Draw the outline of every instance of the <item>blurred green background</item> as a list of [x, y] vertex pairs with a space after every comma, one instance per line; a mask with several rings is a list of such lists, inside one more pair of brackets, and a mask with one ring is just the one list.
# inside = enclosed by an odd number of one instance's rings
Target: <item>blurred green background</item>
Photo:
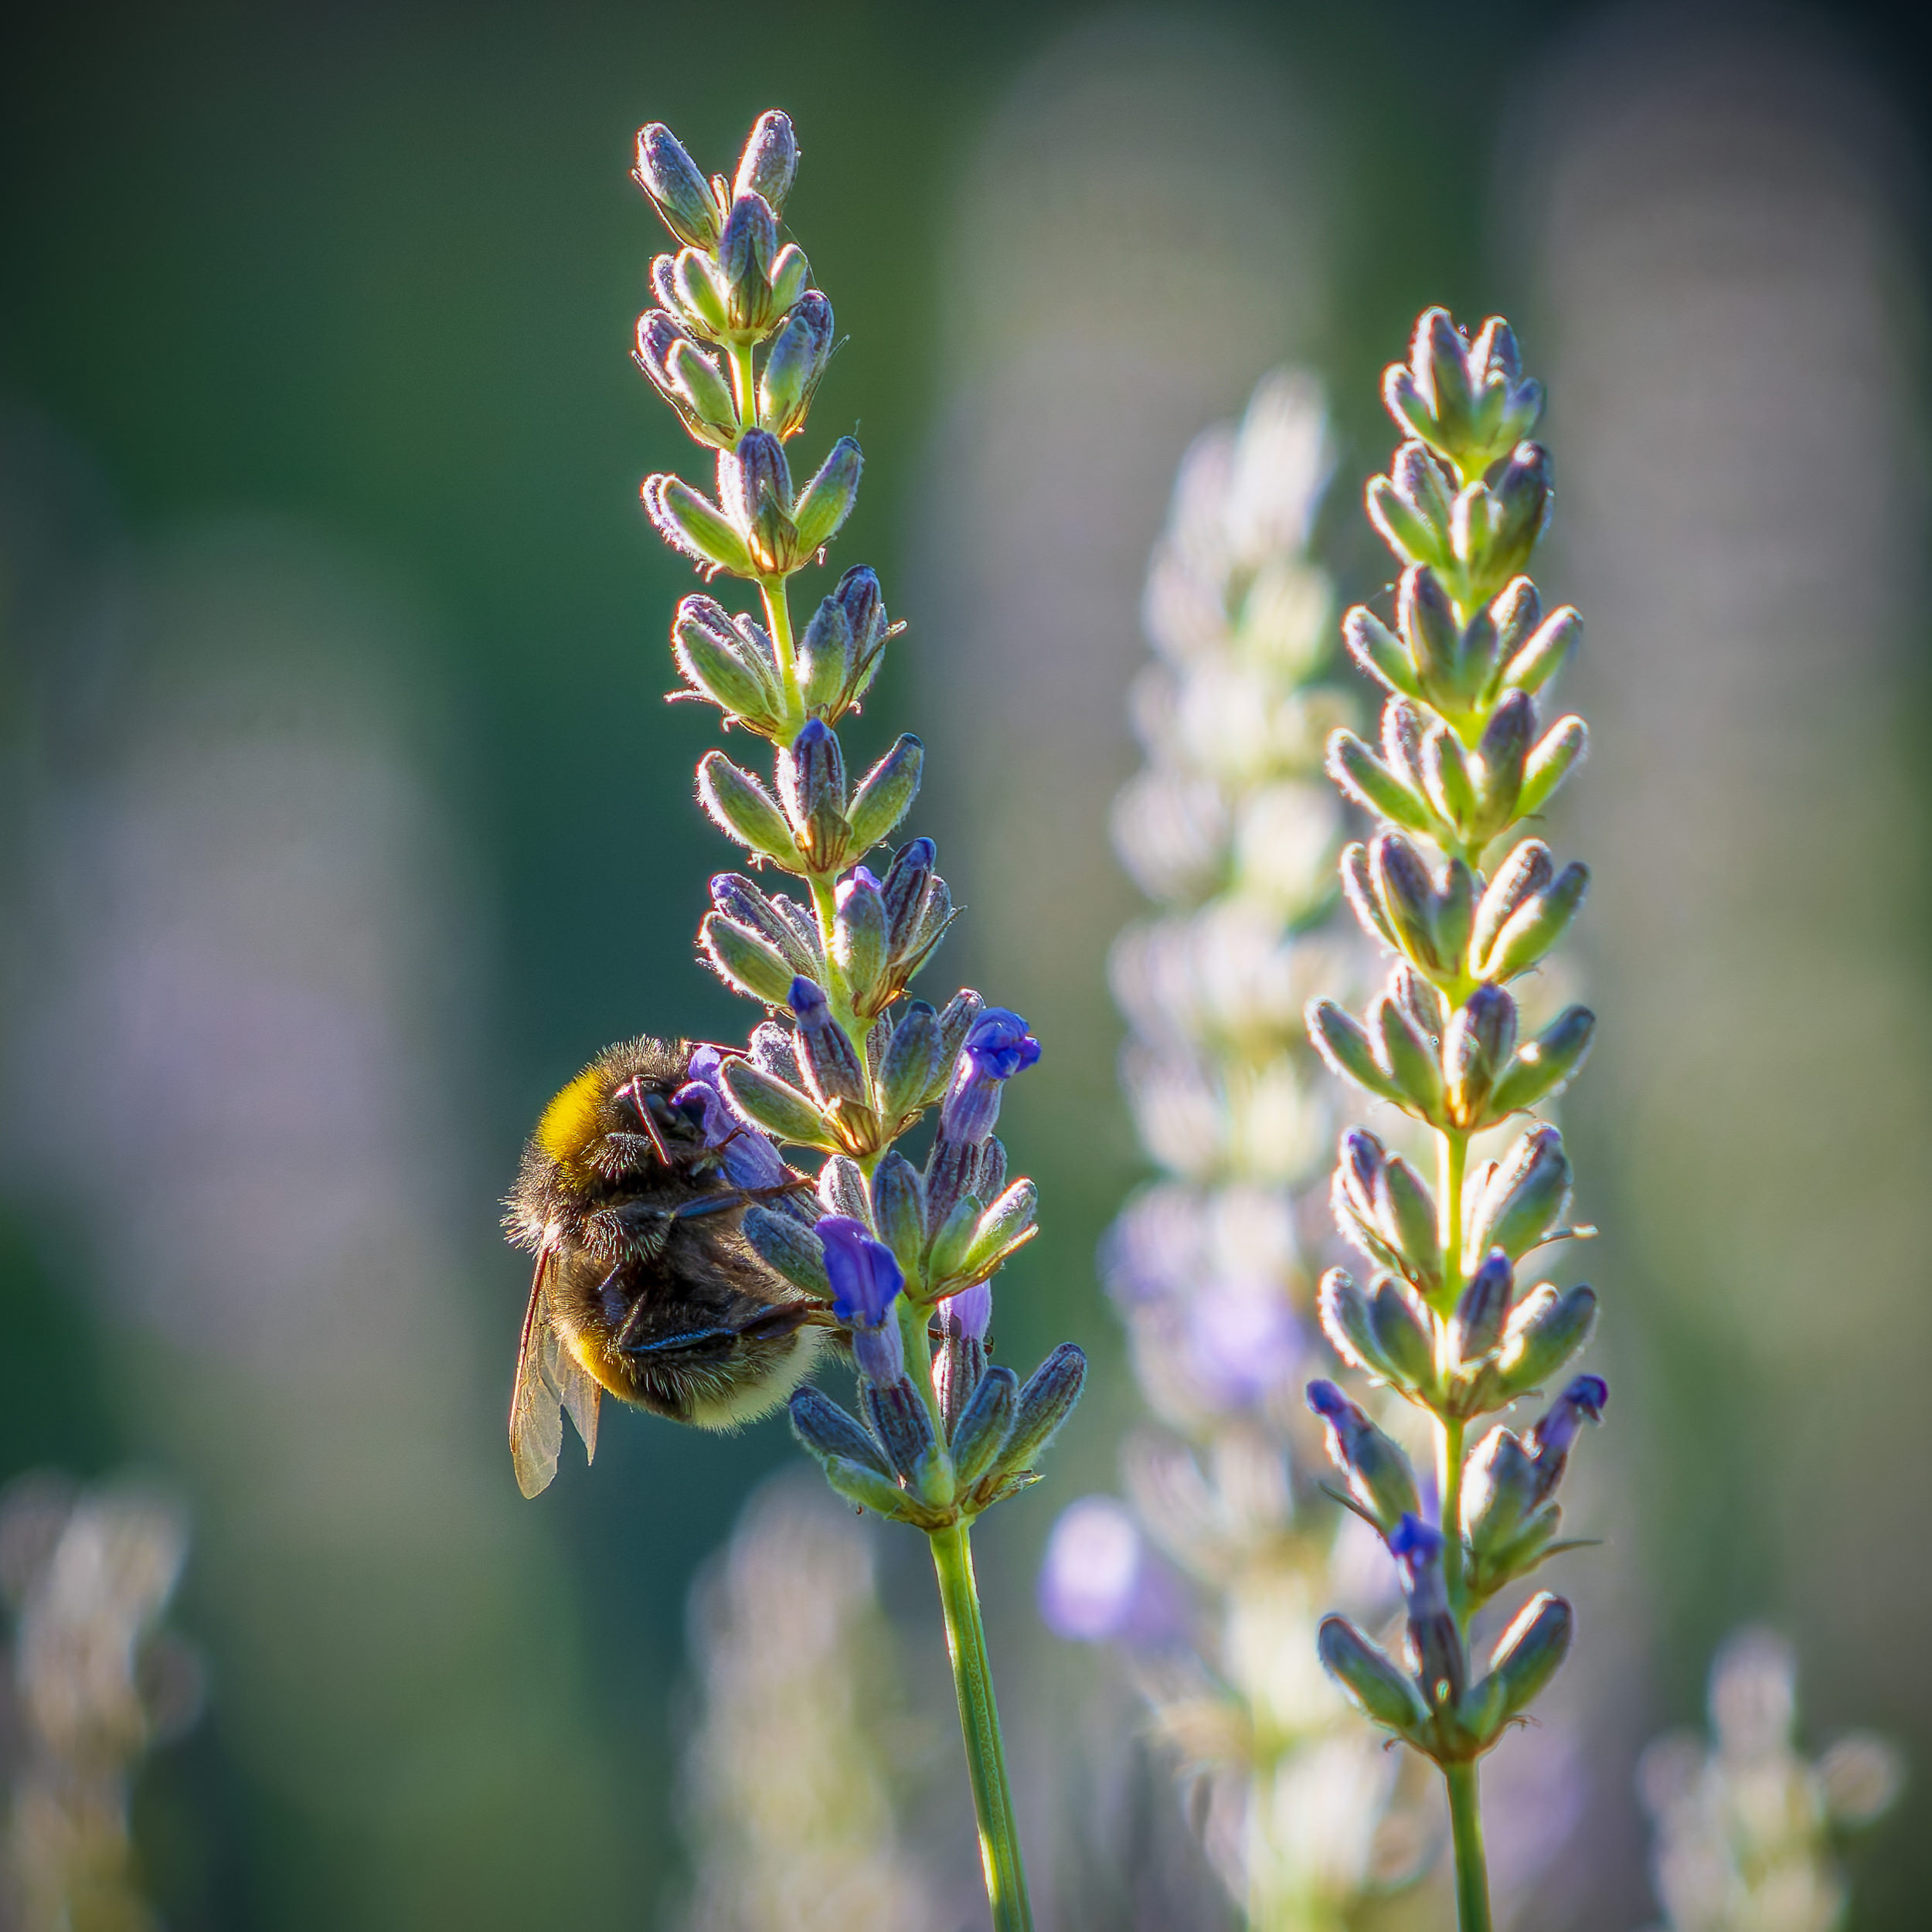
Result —
[[[804, 170], [787, 214], [848, 335], [813, 419], [813, 446], [855, 425], [866, 451], [866, 485], [840, 560], [879, 566], [895, 614], [913, 620], [863, 734], [925, 727], [909, 568], [933, 543], [921, 489], [944, 485], [952, 212], [984, 129], [1012, 85], [1094, 9], [73, 5], [6, 28], [0, 58], [0, 434], [5, 437], [9, 794], [32, 830], [3, 867], [18, 905], [9, 965], [22, 1028], [48, 1009], [46, 925], [84, 934], [92, 883], [58, 859], [104, 796], [138, 818], [155, 793], [114, 789], [153, 718], [191, 767], [218, 711], [196, 699], [209, 626], [192, 614], [245, 560], [255, 614], [232, 627], [231, 665], [285, 651], [300, 699], [246, 706], [380, 747], [430, 857], [396, 876], [418, 881], [428, 940], [397, 941], [407, 1051], [421, 1059], [385, 1128], [434, 1177], [390, 1166], [397, 1225], [425, 1225], [451, 1290], [410, 1315], [368, 1414], [407, 1410], [419, 1368], [448, 1482], [409, 1495], [407, 1463], [331, 1438], [363, 1427], [354, 1405], [319, 1411], [253, 1511], [248, 1389], [259, 1357], [156, 1314], [121, 1277], [139, 1255], [116, 1226], [122, 1187], [175, 1128], [164, 1113], [104, 1138], [41, 1132], [46, 1093], [127, 1112], [111, 1053], [82, 1083], [29, 1039], [11, 1046], [9, 1219], [0, 1231], [0, 1475], [53, 1462], [89, 1474], [133, 1460], [185, 1485], [202, 1524], [179, 1619], [206, 1646], [212, 1715], [148, 1774], [138, 1826], [163, 1912], [177, 1927], [655, 1923], [675, 1886], [675, 1691], [694, 1569], [760, 1474], [792, 1453], [781, 1428], [720, 1440], [618, 1417], [597, 1463], [519, 1514], [499, 1433], [525, 1277], [495, 1239], [495, 1200], [542, 1100], [608, 1039], [639, 1029], [730, 1037], [744, 1015], [692, 964], [690, 938], [723, 850], [691, 803], [709, 714], [663, 704], [668, 614], [691, 574], [651, 536], [638, 481], [688, 445], [628, 361], [655, 221], [626, 178], [638, 124], [668, 121], [709, 165], [723, 165], [759, 109], [794, 115]], [[1389, 437], [1376, 379], [1417, 310], [1522, 311], [1532, 358], [1543, 296], [1512, 214], [1545, 155], [1522, 140], [1525, 107], [1553, 49], [1594, 11], [1573, 5], [1191, 9], [1180, 27], [1258, 52], [1318, 105], [1306, 178], [1324, 204], [1326, 298], [1229, 373], [1208, 414], [1236, 406], [1252, 377], [1291, 354], [1321, 372], [1343, 447], [1332, 550], [1347, 590], [1378, 571], [1360, 520], [1347, 513]], [[1809, 1649], [1775, 1556], [1787, 1512], [1821, 1502], [1753, 1486], [1752, 1431], [1777, 1430], [1757, 1372], [1674, 1308], [1668, 1271], [1611, 1247], [1600, 1264], [1632, 1333], [1617, 1358], [1652, 1376], [1626, 1507], [1655, 1505], [1646, 1535], [1619, 1532], [1643, 1604], [1641, 1708], [1657, 1723], [1693, 1711], [1712, 1645], [1744, 1614], [1795, 1615], [1820, 1719], [1913, 1732], [1932, 1786], [1922, 1656], [1875, 1668]], [[1094, 1280], [1095, 1240], [1138, 1169], [1112, 1090], [1103, 932], [1021, 974], [1048, 1057], [1015, 1094], [1009, 1145], [1046, 1202], [1046, 1232], [1002, 1287], [1002, 1342], [1015, 1359], [1072, 1334], [1093, 1351], [1100, 1395], [1062, 1454], [1063, 1496], [1110, 1483], [1118, 1430], [1134, 1412], [1114, 1325]], [[1915, 144], [1925, 126], [1923, 29], [1843, 9], [1830, 45], [1882, 75]], [[1049, 1512], [1035, 1502], [989, 1529], [995, 1621], [1019, 1648]], [[1895, 1825], [1867, 1872], [1864, 1924], [1906, 1927], [1932, 1877], [1932, 1833]], [[358, 1501], [395, 1483], [376, 1547], [435, 1547], [436, 1526], [460, 1519], [468, 1569], [355, 1567]], [[1618, 1876], [1550, 1924], [1634, 1925], [1648, 1908], [1627, 1820], [1608, 1832]], [[1581, 1121], [1604, 1220], [1643, 1211], [1607, 1100]], [[372, 1797], [420, 1722], [441, 1726], [444, 1798]], [[929, 820], [958, 846], [968, 899], [993, 900], [1006, 855], [980, 851], [938, 771]], [[365, 1675], [316, 1770], [297, 1774], [332, 1672]], [[997, 947], [967, 935], [947, 971], [1016, 1000]], [[1895, 705], [1917, 706], [1923, 640], [1901, 648]], [[1870, 1538], [1923, 1540], [1922, 1481], [1914, 1522], [1859, 1518]], [[929, 734], [948, 756], [973, 753], [956, 721]], [[515, 1713], [464, 1730], [460, 1706]]]

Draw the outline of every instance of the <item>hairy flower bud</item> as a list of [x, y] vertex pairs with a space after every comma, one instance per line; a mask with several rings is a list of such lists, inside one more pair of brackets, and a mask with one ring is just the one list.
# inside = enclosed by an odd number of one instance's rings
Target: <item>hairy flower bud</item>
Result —
[[634, 177], [652, 202], [665, 224], [681, 242], [700, 249], [710, 249], [719, 236], [721, 213], [712, 189], [690, 156], [665, 125], [653, 122], [639, 130]]

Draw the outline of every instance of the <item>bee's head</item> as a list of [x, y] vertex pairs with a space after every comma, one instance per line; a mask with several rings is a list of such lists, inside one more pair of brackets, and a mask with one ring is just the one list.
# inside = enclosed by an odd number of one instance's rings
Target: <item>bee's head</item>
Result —
[[702, 1104], [666, 1093], [662, 1084], [638, 1072], [613, 1079], [608, 1069], [594, 1066], [559, 1092], [546, 1109], [535, 1131], [537, 1145], [566, 1174], [575, 1177], [632, 1165], [643, 1150], [666, 1165], [687, 1163], [702, 1151], [706, 1141]]

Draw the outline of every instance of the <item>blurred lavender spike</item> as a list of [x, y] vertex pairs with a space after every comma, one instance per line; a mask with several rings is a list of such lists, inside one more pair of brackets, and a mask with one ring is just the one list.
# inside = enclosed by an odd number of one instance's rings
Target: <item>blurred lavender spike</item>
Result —
[[1308, 377], [1278, 371], [1259, 384], [1242, 423], [1208, 431], [1187, 454], [1150, 573], [1143, 612], [1155, 659], [1134, 684], [1132, 713], [1146, 762], [1115, 801], [1113, 836], [1123, 863], [1161, 910], [1122, 935], [1112, 957], [1113, 988], [1131, 1026], [1122, 1074], [1145, 1147], [1163, 1176], [1128, 1204], [1106, 1240], [1102, 1267], [1131, 1342], [1143, 1397], [1162, 1428], [1136, 1434], [1126, 1457], [1129, 1505], [1089, 1496], [1065, 1511], [1050, 1541], [1039, 1587], [1042, 1614], [1060, 1635], [1121, 1648], [1203, 1807], [1194, 1806], [1211, 1859], [1251, 1926], [1326, 1926], [1403, 1874], [1386, 1829], [1399, 1770], [1318, 1674], [1282, 1666], [1314, 1644], [1323, 1597], [1341, 1593], [1377, 1624], [1393, 1606], [1393, 1566], [1355, 1584], [1348, 1568], [1368, 1532], [1289, 1474], [1319, 1465], [1319, 1431], [1298, 1393], [1311, 1345], [1315, 1285], [1298, 1230], [1331, 1141], [1328, 1079], [1302, 1031], [1301, 1010], [1316, 984], [1353, 983], [1359, 948], [1331, 919], [1341, 815], [1321, 779], [1323, 741], [1352, 711], [1330, 678], [1335, 600], [1306, 546], [1333, 461], [1321, 399]]

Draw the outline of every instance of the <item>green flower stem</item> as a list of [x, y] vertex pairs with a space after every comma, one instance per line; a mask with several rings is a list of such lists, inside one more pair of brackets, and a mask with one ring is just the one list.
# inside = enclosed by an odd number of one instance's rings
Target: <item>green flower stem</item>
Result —
[[1022, 1862], [1015, 1815], [971, 1560], [968, 1528], [962, 1523], [930, 1535], [978, 1823], [983, 1870], [995, 1932], [1032, 1932], [1032, 1923]]
[[788, 582], [784, 577], [757, 580], [781, 675], [787, 716], [787, 730], [777, 742], [787, 748], [806, 723], [804, 706], [797, 673], [796, 651], [789, 607]]
[[753, 346], [750, 342], [733, 342], [726, 345], [738, 423], [748, 427], [757, 423], [757, 403]]
[[[1444, 1764], [1451, 1814], [1461, 1932], [1488, 1932], [1490, 1917], [1485, 1854], [1475, 1764], [1468, 1761]], [[1466, 1646], [1468, 1628], [1461, 1522], [1467, 1423], [1459, 1416], [1437, 1419], [1438, 1476], [1445, 1585], [1450, 1608]], [[1467, 1259], [1463, 1252], [1463, 1215], [1470, 1134], [1449, 1128], [1440, 1131], [1441, 1243], [1444, 1253], [1443, 1309], [1452, 1311], [1467, 1285]]]
[[1476, 1762], [1464, 1761], [1444, 1766], [1448, 1793], [1457, 1874], [1459, 1932], [1491, 1932], [1492, 1926]]

